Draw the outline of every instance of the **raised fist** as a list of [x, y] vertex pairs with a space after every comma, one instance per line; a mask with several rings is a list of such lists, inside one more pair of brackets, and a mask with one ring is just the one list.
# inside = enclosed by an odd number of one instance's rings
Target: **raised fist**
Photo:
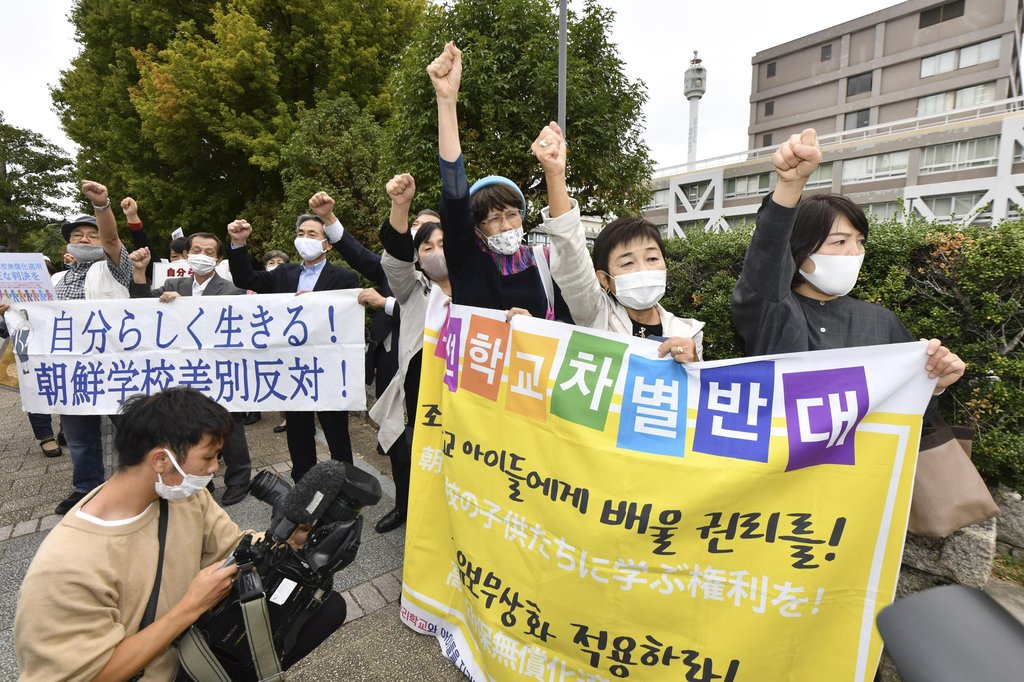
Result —
[[128, 257], [134, 269], [139, 270], [144, 270], [151, 263], [151, 255], [149, 247], [144, 247], [131, 252]]
[[102, 206], [108, 203], [108, 192], [106, 187], [101, 184], [88, 180], [84, 180], [81, 186], [82, 193], [96, 206]]
[[821, 162], [821, 152], [819, 147], [815, 130], [808, 128], [798, 135], [794, 134], [788, 138], [773, 155], [773, 165], [780, 182], [805, 182]]
[[245, 245], [247, 240], [252, 232], [252, 227], [246, 220], [236, 220], [228, 224], [227, 231], [232, 244], [240, 246]]
[[415, 182], [413, 176], [407, 173], [395, 175], [387, 184], [386, 190], [393, 203], [400, 205], [411, 205], [414, 196], [416, 192]]
[[462, 69], [462, 54], [452, 41], [445, 45], [439, 56], [433, 60], [427, 68], [427, 72], [435, 89], [436, 96], [440, 99], [453, 99], [457, 97], [461, 81]]
[[329, 224], [334, 221], [327, 221], [333, 214], [333, 209], [335, 205], [335, 200], [325, 192], [321, 191], [313, 195], [308, 202], [310, 210], [325, 222], [325, 224]]
[[567, 151], [562, 132], [557, 123], [551, 121], [540, 133], [531, 146], [531, 150], [537, 158], [546, 174], [560, 174], [564, 175], [566, 167], [566, 157]]
[[126, 217], [130, 219], [138, 217], [138, 206], [136, 201], [131, 197], [125, 197], [120, 203], [122, 210]]

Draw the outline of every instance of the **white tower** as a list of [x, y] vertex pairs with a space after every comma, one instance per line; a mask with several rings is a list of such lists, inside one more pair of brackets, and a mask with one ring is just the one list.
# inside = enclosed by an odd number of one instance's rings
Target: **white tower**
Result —
[[696, 161], [696, 150], [698, 123], [698, 113], [699, 101], [706, 90], [706, 69], [701, 65], [702, 61], [695, 49], [693, 58], [690, 63], [690, 67], [686, 70], [684, 78], [684, 93], [689, 103], [688, 163]]

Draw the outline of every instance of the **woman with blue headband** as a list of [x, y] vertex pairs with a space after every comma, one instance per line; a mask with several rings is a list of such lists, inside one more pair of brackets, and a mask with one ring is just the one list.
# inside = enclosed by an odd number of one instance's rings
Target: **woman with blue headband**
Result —
[[508, 318], [515, 314], [527, 314], [537, 317], [572, 322], [572, 317], [550, 275], [548, 248], [530, 248], [522, 243], [524, 234], [523, 223], [527, 207], [523, 192], [510, 180], [500, 176], [488, 176], [469, 186], [465, 173], [457, 119], [457, 103], [462, 71], [461, 51], [449, 42], [427, 69], [436, 93], [438, 109], [439, 161], [442, 181], [441, 220], [445, 230], [444, 250], [451, 284], [453, 303], [508, 311]]

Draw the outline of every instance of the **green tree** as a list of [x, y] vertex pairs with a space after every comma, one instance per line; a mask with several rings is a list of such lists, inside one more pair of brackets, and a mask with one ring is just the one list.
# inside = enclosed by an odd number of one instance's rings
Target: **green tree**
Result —
[[294, 229], [294, 218], [299, 214], [309, 212], [308, 200], [317, 191], [326, 191], [336, 202], [334, 211], [343, 224], [358, 240], [369, 248], [376, 245], [386, 197], [380, 177], [379, 155], [383, 137], [383, 130], [371, 115], [361, 110], [349, 96], [341, 95], [335, 98], [322, 100], [312, 109], [302, 112], [297, 129], [282, 150], [282, 175], [285, 196], [274, 235], [273, 247], [290, 250]]
[[[46, 246], [44, 227], [66, 211], [66, 203], [70, 195], [71, 160], [62, 149], [35, 132], [9, 125], [0, 113], [0, 222], [3, 226], [6, 248], [10, 251], [22, 250], [22, 240], [34, 249]], [[50, 230], [51, 240], [59, 234]], [[57, 254], [48, 254], [52, 258]]]
[[[460, 129], [469, 178], [498, 173], [517, 181], [532, 203], [533, 217], [547, 201], [542, 172], [528, 148], [540, 129], [557, 115], [557, 14], [554, 0], [457, 0], [450, 5], [430, 7], [388, 88], [394, 111], [388, 129], [388, 171], [413, 173], [424, 204], [437, 202], [440, 190], [436, 160], [437, 136], [434, 92], [424, 69], [448, 41], [453, 39], [463, 52], [464, 70], [459, 98]], [[608, 39], [614, 12], [588, 0], [579, 14], [570, 13], [568, 25], [567, 102], [568, 177], [571, 191], [585, 213], [596, 214], [638, 212], [649, 198], [650, 157], [642, 139], [643, 107], [647, 96], [642, 82], [628, 80], [615, 46]]]
[[286, 3], [259, 0], [159, 3], [148, 0], [80, 0], [71, 14], [84, 49], [53, 93], [69, 136], [81, 145], [80, 172], [108, 183], [115, 195], [131, 194], [139, 199], [146, 221], [162, 234], [179, 225], [189, 230], [218, 228], [240, 214], [268, 229], [284, 194], [280, 175], [281, 149], [295, 131], [300, 113], [320, 98], [348, 94], [361, 106], [384, 112], [388, 98], [381, 96], [387, 76], [422, 13], [425, 0], [385, 0], [371, 4], [347, 0], [291, 0]]

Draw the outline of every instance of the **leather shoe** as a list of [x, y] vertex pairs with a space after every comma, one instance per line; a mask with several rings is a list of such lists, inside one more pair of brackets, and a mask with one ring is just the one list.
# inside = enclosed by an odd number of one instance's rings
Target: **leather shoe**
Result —
[[287, 422], [282, 422], [282, 423], [272, 428], [274, 433], [281, 433], [287, 430]]
[[236, 485], [230, 485], [226, 486], [221, 501], [221, 506], [228, 506], [236, 504], [242, 501], [247, 495], [249, 488], [249, 484], [238, 484]]
[[406, 512], [397, 506], [379, 520], [375, 527], [377, 532], [383, 534], [398, 528], [405, 524], [406, 520]]
[[261, 420], [262, 416], [261, 412], [248, 412], [243, 421], [243, 424], [247, 426], [252, 425], [256, 423]]
[[55, 510], [55, 514], [62, 515], [66, 514], [71, 509], [89, 493], [79, 492], [81, 491], [74, 490], [69, 496], [58, 504]]

